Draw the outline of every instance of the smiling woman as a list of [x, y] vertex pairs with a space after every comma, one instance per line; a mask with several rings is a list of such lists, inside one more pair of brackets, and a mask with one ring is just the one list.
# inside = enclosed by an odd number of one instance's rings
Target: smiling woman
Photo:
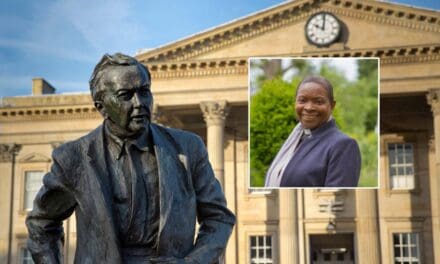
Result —
[[304, 79], [299, 85], [296, 91], [295, 108], [299, 122], [284, 143], [270, 166], [266, 176], [265, 187], [357, 187], [359, 179], [361, 164], [361, 156], [357, 142], [343, 133], [338, 129], [332, 116], [332, 112], [336, 104], [333, 95], [333, 88], [328, 80], [320, 76], [311, 76]]
[[318, 127], [328, 121], [334, 107], [335, 103], [333, 96], [333, 89], [328, 81], [321, 77], [309, 77], [302, 82], [297, 90], [295, 109], [298, 117], [304, 128], [313, 129]]

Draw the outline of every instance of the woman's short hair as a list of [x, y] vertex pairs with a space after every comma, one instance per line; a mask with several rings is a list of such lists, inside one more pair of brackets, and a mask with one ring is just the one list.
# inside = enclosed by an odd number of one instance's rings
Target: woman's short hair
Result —
[[298, 91], [303, 84], [310, 83], [315, 83], [319, 84], [326, 89], [327, 89], [328, 93], [328, 97], [330, 101], [330, 103], [334, 103], [333, 87], [331, 83], [325, 78], [321, 76], [308, 76], [300, 82], [296, 90], [296, 94], [295, 97], [297, 96], [298, 92]]

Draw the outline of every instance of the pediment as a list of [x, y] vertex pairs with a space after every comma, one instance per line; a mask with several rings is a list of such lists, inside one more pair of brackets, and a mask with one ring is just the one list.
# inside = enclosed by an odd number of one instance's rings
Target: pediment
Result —
[[[255, 56], [291, 56], [340, 50], [345, 51], [369, 50], [382, 49], [389, 47], [428, 47], [437, 46], [440, 38], [440, 12], [388, 3], [369, 0], [365, 1], [351, 0], [298, 0], [284, 3], [210, 30], [200, 33], [179, 41], [138, 55], [138, 59], [145, 63], [176, 61], [201, 60], [219, 59]], [[308, 43], [305, 36], [304, 29], [307, 20], [311, 15], [321, 11], [333, 13], [343, 24], [345, 34], [340, 38], [339, 42], [324, 48], [318, 48]]]
[[37, 153], [34, 152], [34, 153], [29, 154], [23, 157], [18, 161], [21, 163], [25, 163], [42, 162], [51, 162], [51, 159], [43, 154]]

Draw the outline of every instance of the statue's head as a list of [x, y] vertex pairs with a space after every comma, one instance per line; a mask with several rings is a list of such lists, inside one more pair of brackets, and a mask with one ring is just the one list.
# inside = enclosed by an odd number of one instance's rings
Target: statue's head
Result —
[[135, 58], [119, 53], [111, 55], [105, 54], [95, 68], [89, 82], [92, 97], [96, 108], [109, 123], [113, 131], [121, 136], [132, 137], [140, 134], [147, 128], [151, 118], [151, 112], [153, 101], [153, 97], [150, 90], [151, 82], [150, 73], [147, 67], [140, 63]]

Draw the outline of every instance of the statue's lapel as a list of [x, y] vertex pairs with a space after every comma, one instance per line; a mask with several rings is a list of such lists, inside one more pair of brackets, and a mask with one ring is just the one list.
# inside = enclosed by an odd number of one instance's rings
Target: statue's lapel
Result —
[[112, 219], [112, 209], [113, 195], [111, 189], [111, 185], [105, 158], [104, 132], [102, 125], [96, 131], [90, 143], [87, 155], [89, 159], [89, 164], [90, 166], [85, 176], [88, 177], [87, 182], [91, 185], [88, 187], [92, 190], [90, 194], [94, 199], [94, 203], [98, 212], [96, 212], [99, 216]]
[[150, 130], [153, 139], [155, 152], [158, 165], [160, 199], [160, 212], [159, 237], [159, 243], [161, 242], [160, 237], [165, 228], [167, 223], [173, 221], [173, 206], [181, 206], [181, 204], [174, 204], [177, 203], [183, 202], [182, 195], [184, 191], [182, 188], [182, 179], [186, 178], [184, 165], [179, 157], [177, 146], [171, 136], [163, 132], [155, 125], [151, 125]]
[[[93, 221], [95, 222], [98, 228], [100, 228], [103, 235], [103, 248], [110, 248], [116, 250], [119, 248], [119, 239], [117, 238], [115, 226], [112, 212], [113, 194], [111, 190], [111, 186], [105, 156], [104, 133], [104, 128], [101, 126], [96, 129], [91, 137], [87, 154], [88, 158], [88, 162], [84, 177], [87, 177], [86, 181], [88, 192], [84, 195], [89, 195], [89, 198], [84, 206], [87, 207], [87, 211], [91, 214], [89, 217], [94, 217]], [[115, 263], [120, 263], [120, 257], [119, 252], [115, 254], [116, 259], [114, 259]]]

